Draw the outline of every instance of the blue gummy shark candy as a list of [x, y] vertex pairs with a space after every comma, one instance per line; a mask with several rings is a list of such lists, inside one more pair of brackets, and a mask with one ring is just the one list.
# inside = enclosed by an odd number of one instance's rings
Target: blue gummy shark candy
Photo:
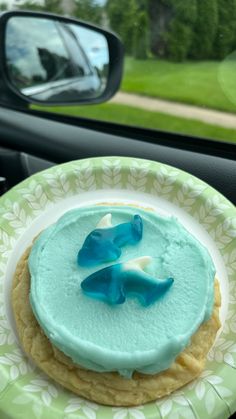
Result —
[[143, 267], [147, 265], [153, 259], [149, 256], [145, 256], [140, 258], [132, 260], [126, 263], [120, 264], [115, 264], [95, 272], [83, 280], [81, 284], [81, 287], [84, 293], [88, 296], [108, 303], [112, 305], [121, 304], [125, 302], [127, 296], [136, 296], [141, 304], [146, 307], [153, 303], [163, 296], [173, 283], [174, 282], [173, 278], [167, 278], [162, 280], [155, 278], [143, 271]]
[[90, 233], [86, 238], [78, 254], [78, 262], [80, 266], [88, 267], [96, 265], [101, 263], [113, 261], [119, 258], [121, 254], [121, 247], [130, 244], [134, 244], [140, 241], [142, 237], [143, 226], [141, 217], [138, 215], [134, 215], [133, 220], [130, 222], [119, 224], [113, 227], [105, 228], [97, 228]]

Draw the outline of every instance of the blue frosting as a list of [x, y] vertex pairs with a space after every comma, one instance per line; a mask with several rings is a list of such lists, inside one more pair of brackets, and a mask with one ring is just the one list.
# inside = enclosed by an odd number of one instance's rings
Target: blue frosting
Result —
[[131, 222], [126, 222], [110, 228], [98, 228], [92, 231], [86, 238], [78, 254], [78, 263], [82, 266], [89, 267], [97, 264], [117, 260], [121, 254], [121, 247], [128, 244], [135, 244], [141, 240], [143, 227], [141, 217], [136, 214]]
[[[135, 370], [145, 374], [155, 374], [168, 368], [181, 351], [187, 346], [192, 336], [203, 322], [210, 318], [213, 309], [215, 268], [207, 249], [180, 224], [177, 219], [170, 217], [161, 217], [157, 213], [126, 206], [102, 206], [79, 207], [68, 212], [53, 225], [40, 234], [33, 246], [29, 260], [29, 266], [31, 278], [30, 293], [30, 302], [34, 313], [44, 332], [55, 346], [81, 366], [98, 372], [117, 371], [121, 374], [130, 377]], [[134, 298], [127, 298], [125, 304], [112, 305], [86, 296], [80, 285], [83, 280], [94, 273], [95, 267], [79, 267], [77, 261], [78, 250], [82, 248], [84, 239], [106, 214], [111, 213], [113, 224], [118, 225], [131, 220], [137, 212], [142, 216], [143, 226], [143, 238], [135, 246], [126, 244], [122, 249], [122, 258], [119, 263], [130, 264], [130, 260], [151, 257], [153, 262], [145, 268], [145, 272], [156, 278], [174, 277], [174, 283], [162, 298], [150, 305], [147, 309]], [[102, 264], [99, 269], [107, 268], [107, 264]]]
[[137, 297], [141, 304], [146, 307], [148, 306], [162, 297], [174, 281], [171, 277], [163, 280], [156, 279], [149, 274], [141, 270], [134, 269], [128, 269], [129, 263], [124, 264], [116, 264], [97, 271], [90, 275], [81, 282], [81, 287], [85, 294], [93, 298], [112, 304], [121, 304], [125, 302], [127, 296], [132, 296]]

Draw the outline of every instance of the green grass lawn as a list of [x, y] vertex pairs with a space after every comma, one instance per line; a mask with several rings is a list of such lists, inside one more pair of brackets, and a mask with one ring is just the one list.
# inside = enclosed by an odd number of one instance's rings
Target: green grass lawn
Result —
[[59, 107], [47, 107], [45, 110], [65, 114], [73, 116], [77, 116], [118, 123], [148, 128], [158, 129], [166, 131], [170, 131], [180, 133], [221, 140], [236, 143], [236, 130], [230, 129], [226, 129], [203, 123], [156, 112], [147, 111], [133, 107], [107, 103], [107, 104], [89, 106]]
[[[236, 54], [231, 56], [222, 63], [213, 61], [197, 62], [173, 63], [162, 60], [136, 60], [129, 57], [125, 59], [125, 69], [122, 86], [123, 91], [160, 98], [179, 102], [192, 104], [225, 111], [236, 112], [236, 85], [235, 81], [236, 67]], [[236, 143], [236, 130], [219, 127], [205, 123], [169, 115], [163, 113], [148, 111], [128, 106], [108, 103], [103, 105], [64, 107], [48, 107], [43, 109], [55, 112], [130, 125], [163, 130], [232, 142]]]
[[[173, 101], [187, 103], [230, 112], [236, 112], [236, 106], [235, 69], [234, 60], [227, 60], [223, 62], [210, 61], [175, 63], [156, 59], [138, 60], [128, 57], [125, 60], [125, 68], [122, 86], [122, 90], [131, 93], [137, 93], [148, 96], [163, 98]], [[233, 94], [231, 87], [234, 86]]]

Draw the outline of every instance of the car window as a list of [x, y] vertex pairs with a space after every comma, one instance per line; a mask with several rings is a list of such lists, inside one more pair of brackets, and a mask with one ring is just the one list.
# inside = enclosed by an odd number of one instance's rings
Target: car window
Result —
[[[69, 15], [93, 23], [114, 31], [121, 37], [125, 47], [124, 75], [120, 90], [113, 99], [104, 104], [88, 106], [78, 106], [48, 107], [48, 111], [142, 127], [168, 131], [236, 143], [236, 86], [235, 82], [236, 50], [236, 0], [230, 0], [175, 0], [81, 0], [66, 2], [57, 0], [44, 2], [35, 0], [34, 2], [19, 2], [18, 8], [49, 11]], [[89, 53], [89, 59], [95, 58], [98, 62], [105, 49], [95, 43], [93, 49]], [[47, 77], [42, 65], [39, 72], [41, 77]], [[71, 38], [71, 48], [73, 49], [73, 38], [68, 32], [65, 36]], [[32, 70], [31, 80], [37, 73]]]

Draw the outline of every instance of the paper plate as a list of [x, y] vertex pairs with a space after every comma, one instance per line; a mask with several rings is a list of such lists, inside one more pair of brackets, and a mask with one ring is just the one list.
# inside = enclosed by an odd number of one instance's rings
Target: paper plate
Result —
[[[70, 419], [74, 418], [103, 419], [109, 418], [118, 419], [132, 418], [137, 419], [149, 418], [162, 419], [228, 418], [236, 409], [236, 344], [235, 340], [236, 326], [236, 211], [234, 206], [213, 188], [189, 174], [169, 166], [150, 161], [132, 158], [108, 157], [75, 161], [54, 167], [30, 177], [5, 194], [0, 200], [0, 418], [21, 418]], [[17, 340], [10, 302], [10, 291], [12, 278], [18, 259], [35, 236], [44, 228], [57, 220], [59, 216], [69, 209], [99, 202], [112, 202], [135, 203], [151, 207], [160, 213], [166, 215], [175, 215], [190, 232], [208, 247], [215, 264], [220, 282], [222, 297], [221, 317], [222, 327], [215, 343], [208, 356], [205, 370], [198, 379], [168, 397], [145, 405], [132, 408], [113, 408], [99, 405], [75, 396], [50, 380], [33, 365], [23, 353]]]

